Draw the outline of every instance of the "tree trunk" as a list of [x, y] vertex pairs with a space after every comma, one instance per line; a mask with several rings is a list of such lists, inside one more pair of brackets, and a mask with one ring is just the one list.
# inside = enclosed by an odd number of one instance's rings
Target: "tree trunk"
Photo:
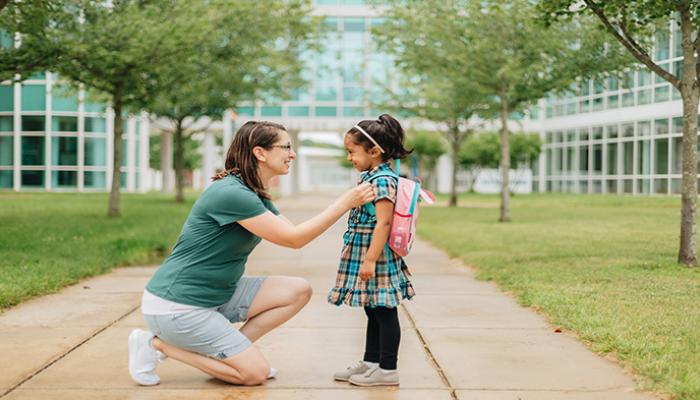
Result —
[[183, 119], [178, 119], [176, 122], [176, 128], [174, 134], [175, 147], [174, 158], [174, 162], [176, 181], [176, 202], [180, 203], [184, 203], [184, 142], [182, 124]]
[[501, 88], [500, 98], [501, 104], [501, 110], [500, 114], [502, 127], [500, 132], [501, 150], [500, 168], [501, 176], [501, 198], [499, 222], [510, 222], [510, 211], [509, 207], [510, 195], [509, 174], [510, 164], [509, 134], [507, 125], [508, 113], [508, 107], [505, 88]]
[[452, 153], [452, 167], [451, 186], [451, 190], [449, 204], [450, 207], [457, 207], [457, 176], [459, 163], [458, 160], [459, 151], [461, 142], [459, 132], [459, 127], [455, 125], [450, 127], [451, 139], [450, 141]]
[[122, 97], [121, 88], [117, 88], [113, 94], [113, 110], [115, 114], [114, 121], [113, 144], [113, 161], [112, 182], [109, 200], [108, 213], [109, 217], [120, 217], [120, 200], [121, 178], [122, 146], [123, 123], [122, 116]]
[[679, 88], [681, 92], [683, 104], [683, 129], [682, 152], [682, 195], [680, 242], [678, 257], [678, 262], [689, 267], [697, 267], [696, 230], [697, 206], [697, 124], [699, 92], [696, 86], [697, 77], [696, 70], [696, 62], [692, 37], [692, 25], [689, 11], [684, 9], [681, 13], [681, 23], [682, 45], [684, 57], [682, 81]]

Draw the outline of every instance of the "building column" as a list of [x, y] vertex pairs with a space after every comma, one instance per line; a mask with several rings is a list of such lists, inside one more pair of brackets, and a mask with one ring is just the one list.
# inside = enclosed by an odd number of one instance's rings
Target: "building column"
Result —
[[140, 192], [145, 192], [151, 189], [149, 186], [150, 182], [147, 178], [150, 170], [150, 162], [149, 158], [150, 152], [149, 146], [150, 130], [150, 120], [148, 114], [144, 112], [140, 117], [140, 130], [137, 140], [139, 140], [139, 154], [135, 155], [140, 159], [138, 172], [140, 175], [139, 184], [136, 190]]
[[173, 193], [175, 188], [174, 181], [173, 158], [173, 137], [171, 133], [165, 131], [161, 133], [161, 145], [160, 154], [162, 181], [161, 191], [164, 193]]
[[438, 159], [437, 168], [437, 193], [451, 193], [452, 183], [451, 177], [452, 173], [452, 163], [451, 159], [449, 155], [443, 155]]
[[[203, 150], [202, 155], [202, 164], [200, 176], [203, 182], [202, 188], [208, 187], [211, 182], [210, 178], [216, 173], [216, 166], [218, 161], [214, 133], [207, 130], [204, 135], [202, 146]], [[195, 175], [193, 173], [193, 180], [195, 179]]]

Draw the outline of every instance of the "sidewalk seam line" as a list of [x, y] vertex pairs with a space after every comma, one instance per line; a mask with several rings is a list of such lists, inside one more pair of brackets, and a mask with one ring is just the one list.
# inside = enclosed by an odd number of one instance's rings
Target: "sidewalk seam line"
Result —
[[417, 326], [415, 321], [405, 304], [400, 304], [406, 314], [413, 327], [416, 332], [417, 336], [434, 367], [437, 370], [438, 374], [443, 382], [448, 388], [451, 396], [453, 400], [460, 400], [457, 396], [455, 388], [454, 389], [449, 380], [437, 360], [432, 351], [429, 347], [422, 333]]
[[54, 359], [48, 362], [44, 365], [19, 382], [7, 389], [4, 393], [0, 394], [0, 398], [3, 398], [39, 374], [53, 365], [78, 348], [98, 335], [122, 320], [135, 311], [140, 308], [140, 304], [133, 307], [127, 312], [121, 316], [107, 324], [107, 325], [95, 332]]

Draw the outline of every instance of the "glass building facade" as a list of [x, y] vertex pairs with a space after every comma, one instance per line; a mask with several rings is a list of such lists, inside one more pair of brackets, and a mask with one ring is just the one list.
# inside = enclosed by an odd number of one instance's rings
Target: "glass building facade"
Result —
[[[85, 91], [68, 88], [61, 84], [55, 73], [37, 73], [21, 83], [3, 82], [0, 86], [0, 190], [77, 191], [105, 191], [110, 189], [112, 173], [111, 157], [113, 142], [113, 113], [103, 105], [87, 101]], [[122, 138], [121, 186], [128, 191], [145, 191], [145, 177], [148, 166], [148, 119], [143, 117], [125, 119], [125, 132]]]
[[[601, 80], [580, 82], [568, 95], [557, 97], [552, 96], [541, 101], [540, 131], [545, 144], [538, 165], [533, 165], [533, 190], [544, 191], [584, 193], [675, 194], [681, 191], [682, 109], [679, 92], [663, 79], [643, 67]], [[667, 31], [656, 35], [652, 56], [663, 69], [678, 74], [682, 67], [681, 37], [678, 26], [672, 23]]]
[[246, 119], [265, 119], [283, 122], [289, 127], [305, 130], [335, 129], [347, 125], [348, 121], [355, 121], [367, 117], [377, 118], [379, 111], [371, 109], [369, 99], [378, 100], [383, 93], [382, 85], [391, 85], [392, 81], [393, 62], [390, 56], [377, 51], [371, 37], [371, 29], [383, 21], [374, 1], [370, 7], [364, 0], [315, 0], [314, 5], [314, 14], [323, 17], [324, 31], [319, 51], [308, 52], [302, 55], [305, 65], [303, 76], [309, 83], [306, 87], [295, 91], [289, 100], [266, 99], [238, 108], [238, 115]]

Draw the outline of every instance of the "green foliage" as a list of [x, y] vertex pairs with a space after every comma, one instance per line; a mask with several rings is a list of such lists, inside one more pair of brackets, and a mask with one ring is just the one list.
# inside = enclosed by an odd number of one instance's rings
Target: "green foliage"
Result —
[[[494, 132], [487, 132], [478, 134], [471, 137], [466, 141], [460, 151], [459, 156], [460, 165], [466, 169], [479, 168], [498, 168], [501, 156], [499, 134]], [[542, 144], [539, 136], [535, 134], [520, 133], [511, 135], [510, 140], [510, 165], [514, 167], [527, 165], [539, 156]]]
[[168, 254], [190, 209], [192, 202], [182, 205], [176, 204], [168, 197], [158, 194], [124, 194], [125, 217], [118, 219], [111, 219], [104, 216], [103, 205], [107, 198], [107, 194], [0, 193], [0, 218], [3, 222], [0, 226], [0, 309], [6, 308], [32, 297], [55, 292], [86, 277], [104, 273], [116, 266], [152, 263], [158, 263]]
[[[184, 169], [191, 170], [197, 169], [201, 165], [202, 155], [199, 150], [200, 142], [196, 140], [189, 140], [184, 143]], [[160, 135], [151, 135], [149, 138], [149, 164], [152, 169], [157, 170], [161, 170], [161, 139]]]
[[700, 271], [680, 267], [674, 264], [677, 235], [677, 197], [588, 196], [557, 194], [533, 194], [512, 199], [513, 223], [496, 224], [499, 200], [496, 196], [472, 195], [460, 197], [462, 208], [422, 207], [418, 234], [477, 270], [477, 278], [496, 282], [506, 291], [514, 294], [520, 303], [544, 314], [552, 325], [575, 333], [597, 353], [611, 355], [636, 374], [641, 388], [664, 392], [679, 400], [694, 400], [700, 398], [700, 330], [700, 310], [697, 305], [700, 288]]
[[447, 149], [446, 148], [445, 142], [438, 132], [428, 131], [410, 131], [407, 136], [407, 147], [414, 150], [414, 154], [418, 159], [419, 167], [428, 172], [433, 171], [437, 164], [439, 157], [446, 153]]

